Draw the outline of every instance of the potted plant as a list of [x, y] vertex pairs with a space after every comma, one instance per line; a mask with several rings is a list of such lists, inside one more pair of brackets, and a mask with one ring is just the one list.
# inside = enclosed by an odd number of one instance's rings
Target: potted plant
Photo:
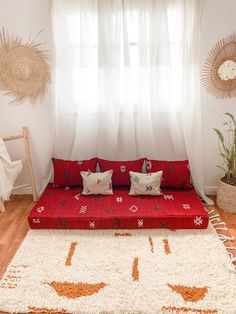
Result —
[[220, 154], [223, 159], [223, 165], [218, 165], [217, 167], [224, 171], [224, 177], [221, 178], [218, 188], [217, 193], [216, 203], [219, 208], [227, 212], [236, 213], [236, 121], [233, 115], [227, 112], [225, 115], [227, 119], [224, 125], [224, 132], [222, 133], [219, 129], [215, 128], [214, 129], [218, 137], [219, 149]]

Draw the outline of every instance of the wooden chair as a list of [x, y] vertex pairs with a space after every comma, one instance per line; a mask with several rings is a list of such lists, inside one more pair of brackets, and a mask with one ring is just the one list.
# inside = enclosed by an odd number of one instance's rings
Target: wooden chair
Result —
[[[2, 137], [4, 141], [9, 141], [14, 140], [23, 139], [25, 148], [25, 158], [23, 161], [26, 166], [27, 166], [30, 180], [30, 182], [28, 183], [16, 186], [13, 187], [13, 191], [19, 189], [27, 187], [31, 187], [34, 202], [35, 200], [36, 202], [38, 198], [36, 188], [33, 171], [31, 156], [30, 149], [29, 138], [28, 131], [27, 127], [23, 127], [23, 131], [22, 134], [13, 136], [6, 137]], [[5, 208], [3, 200], [0, 197], [0, 212], [4, 212]]]

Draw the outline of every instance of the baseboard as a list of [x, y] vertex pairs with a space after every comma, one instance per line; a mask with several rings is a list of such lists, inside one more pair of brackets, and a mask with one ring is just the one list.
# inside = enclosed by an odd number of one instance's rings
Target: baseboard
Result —
[[[40, 197], [45, 189], [48, 183], [51, 182], [51, 172], [50, 175], [44, 180], [43, 181], [41, 187], [37, 186], [36, 185], [36, 190], [38, 197]], [[32, 190], [30, 186], [28, 187], [27, 187], [15, 190], [12, 191], [12, 194], [17, 195], [32, 194]]]
[[217, 186], [205, 186], [204, 189], [206, 195], [216, 195], [217, 193]]
[[[12, 194], [17, 195], [32, 194], [32, 189], [30, 187], [26, 187], [26, 188], [19, 189], [12, 191]], [[39, 193], [39, 189], [37, 187], [36, 189], [37, 193]]]
[[[27, 195], [32, 194], [32, 189], [29, 187], [25, 187], [27, 188], [18, 189], [13, 191], [12, 194], [15, 195]], [[42, 193], [42, 192], [37, 186], [36, 188], [37, 194], [39, 197]]]

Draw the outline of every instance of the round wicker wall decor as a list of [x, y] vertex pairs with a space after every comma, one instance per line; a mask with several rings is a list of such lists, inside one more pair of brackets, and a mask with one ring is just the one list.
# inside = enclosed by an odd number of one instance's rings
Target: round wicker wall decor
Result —
[[236, 35], [232, 35], [228, 37], [218, 41], [217, 43], [210, 52], [208, 57], [203, 68], [202, 79], [202, 83], [206, 90], [213, 95], [218, 98], [227, 98], [236, 97]]
[[6, 91], [6, 95], [10, 95], [14, 98], [12, 102], [16, 102], [20, 103], [28, 98], [33, 102], [41, 101], [47, 90], [48, 85], [51, 80], [50, 70], [47, 61], [48, 57], [44, 51], [40, 49], [40, 45], [33, 42], [28, 42], [24, 43], [20, 37], [12, 35], [10, 36], [3, 28], [0, 32], [0, 91]]

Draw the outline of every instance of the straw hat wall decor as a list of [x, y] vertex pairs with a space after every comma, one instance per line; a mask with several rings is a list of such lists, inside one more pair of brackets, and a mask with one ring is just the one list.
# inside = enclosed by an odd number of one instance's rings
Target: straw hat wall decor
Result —
[[236, 35], [232, 35], [228, 37], [218, 41], [214, 48], [210, 52], [208, 58], [205, 63], [203, 70], [202, 79], [202, 83], [206, 90], [217, 98], [227, 98], [236, 97]]
[[20, 103], [28, 98], [33, 102], [41, 101], [45, 95], [48, 86], [51, 80], [49, 65], [47, 63], [48, 58], [45, 52], [40, 49], [40, 44], [36, 44], [32, 42], [23, 43], [22, 39], [17, 36], [10, 36], [3, 28], [0, 32], [0, 91], [6, 91], [6, 95], [10, 95], [14, 98], [12, 102], [16, 102]]

